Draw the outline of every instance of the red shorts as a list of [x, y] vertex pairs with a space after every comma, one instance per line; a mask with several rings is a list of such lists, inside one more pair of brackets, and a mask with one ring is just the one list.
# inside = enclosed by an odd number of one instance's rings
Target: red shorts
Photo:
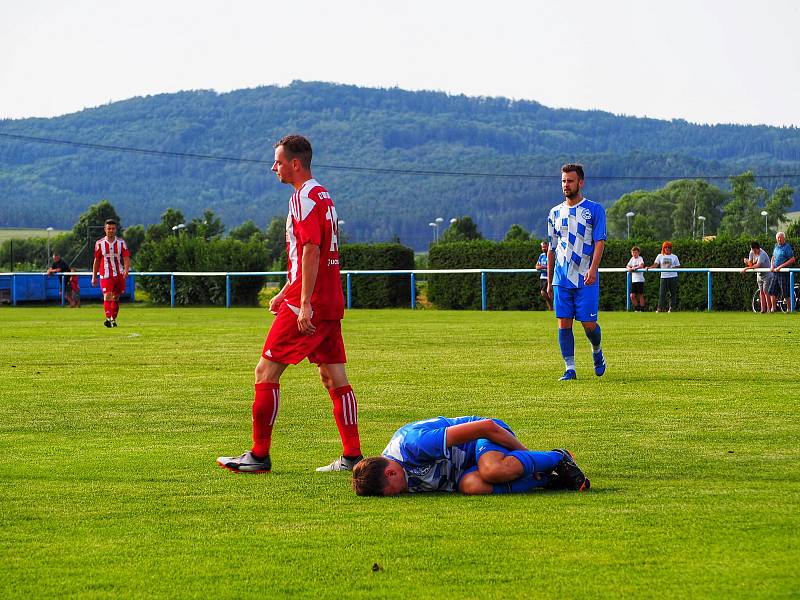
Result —
[[283, 302], [270, 329], [261, 354], [265, 359], [282, 364], [297, 364], [307, 357], [310, 363], [319, 364], [341, 364], [346, 363], [346, 356], [344, 344], [341, 332], [341, 320], [318, 320], [312, 317], [312, 322], [316, 327], [315, 334], [307, 335], [300, 332], [297, 327], [297, 315]]
[[125, 277], [119, 275], [106, 278], [100, 278], [100, 286], [103, 294], [113, 294], [120, 296], [125, 292], [126, 284]]

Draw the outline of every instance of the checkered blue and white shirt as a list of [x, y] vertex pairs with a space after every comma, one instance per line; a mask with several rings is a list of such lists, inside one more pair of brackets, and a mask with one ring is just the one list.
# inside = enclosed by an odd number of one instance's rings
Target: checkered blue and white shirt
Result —
[[[551, 209], [548, 219], [548, 236], [556, 258], [554, 268], [553, 285], [572, 288], [584, 287], [584, 276], [588, 271], [593, 257], [596, 241], [606, 240], [606, 228], [605, 209], [599, 204], [585, 198], [576, 205], [571, 207], [565, 201]], [[599, 285], [598, 278], [593, 285]]]

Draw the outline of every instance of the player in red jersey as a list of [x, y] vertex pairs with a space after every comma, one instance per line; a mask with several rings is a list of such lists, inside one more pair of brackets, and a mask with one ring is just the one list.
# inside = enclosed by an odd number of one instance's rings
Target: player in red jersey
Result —
[[345, 372], [346, 355], [341, 332], [344, 304], [339, 264], [337, 215], [329, 193], [313, 177], [311, 170], [312, 148], [307, 139], [298, 135], [288, 135], [275, 144], [273, 170], [281, 182], [291, 185], [295, 190], [290, 200], [286, 228], [288, 263], [287, 283], [270, 302], [269, 309], [276, 317], [267, 336], [255, 373], [255, 398], [252, 409], [253, 437], [252, 449], [237, 457], [218, 457], [218, 464], [235, 472], [262, 473], [271, 471], [270, 451], [272, 430], [280, 403], [280, 377], [289, 364], [297, 364], [305, 358], [318, 366], [323, 385], [328, 391], [333, 403], [333, 413], [342, 442], [343, 452], [340, 457], [316, 471], [350, 471], [362, 459], [358, 426], [358, 409], [356, 399]]
[[130, 267], [130, 253], [124, 240], [116, 236], [118, 225], [113, 219], [107, 219], [104, 227], [106, 235], [95, 243], [92, 273], [92, 284], [94, 288], [97, 284], [98, 273], [100, 278], [100, 286], [103, 293], [105, 318], [104, 326], [109, 327], [117, 327], [116, 319], [119, 309], [118, 299], [125, 291], [125, 286]]

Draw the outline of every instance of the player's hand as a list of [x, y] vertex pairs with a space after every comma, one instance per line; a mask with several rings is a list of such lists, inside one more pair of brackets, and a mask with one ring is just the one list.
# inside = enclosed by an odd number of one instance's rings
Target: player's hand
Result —
[[280, 305], [283, 301], [283, 295], [279, 293], [272, 298], [269, 303], [268, 309], [273, 315], [277, 315]]
[[548, 297], [552, 302], [553, 296], [553, 288], [552, 284], [548, 284], [546, 291]]
[[309, 304], [305, 306], [301, 306], [297, 318], [297, 325], [300, 332], [306, 335], [313, 335], [316, 330], [316, 326], [310, 321], [313, 317], [313, 310]]
[[92, 287], [96, 287], [97, 284], [96, 277], [93, 276], [91, 280], [91, 285]]
[[591, 269], [591, 267], [584, 278], [584, 284], [588, 286], [588, 285], [592, 285], [596, 282], [597, 274], [596, 269]]

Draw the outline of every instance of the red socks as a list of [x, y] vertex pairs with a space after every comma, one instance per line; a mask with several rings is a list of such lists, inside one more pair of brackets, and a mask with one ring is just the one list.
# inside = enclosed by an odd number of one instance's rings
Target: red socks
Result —
[[111, 318], [116, 319], [117, 315], [119, 311], [119, 301], [108, 301], [104, 300], [103, 305], [106, 318]]
[[255, 388], [255, 397], [252, 409], [253, 433], [253, 442], [252, 453], [263, 458], [269, 454], [273, 427], [278, 412], [280, 401], [280, 385], [275, 383], [256, 383]]
[[350, 457], [361, 456], [360, 439], [358, 428], [358, 419], [357, 415], [358, 411], [356, 398], [351, 386], [349, 385], [328, 391], [333, 402], [333, 414], [339, 431], [343, 446], [343, 455]]

